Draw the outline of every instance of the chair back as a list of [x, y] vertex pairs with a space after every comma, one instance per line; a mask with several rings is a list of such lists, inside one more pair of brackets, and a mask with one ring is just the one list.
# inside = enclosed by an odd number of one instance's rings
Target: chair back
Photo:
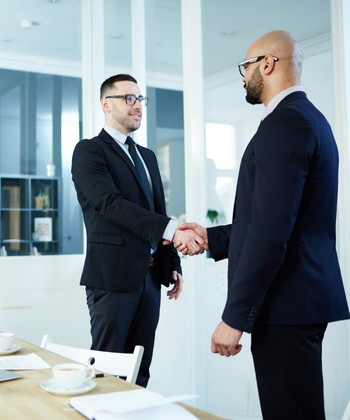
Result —
[[122, 353], [93, 350], [75, 347], [54, 343], [48, 335], [44, 335], [40, 346], [48, 350], [61, 355], [79, 363], [90, 366], [99, 371], [112, 375], [126, 377], [126, 381], [135, 384], [139, 370], [144, 350], [144, 346], [135, 346], [134, 353]]

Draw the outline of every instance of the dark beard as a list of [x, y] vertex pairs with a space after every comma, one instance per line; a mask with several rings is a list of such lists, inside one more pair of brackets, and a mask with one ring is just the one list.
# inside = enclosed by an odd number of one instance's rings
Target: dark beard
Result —
[[260, 104], [262, 103], [260, 99], [257, 97], [253, 95], [248, 93], [248, 89], [247, 91], [247, 94], [245, 98], [248, 103], [253, 105]]
[[254, 105], [262, 103], [261, 98], [260, 100], [264, 85], [262, 76], [261, 75], [259, 67], [257, 67], [254, 71], [250, 80], [244, 87], [245, 88], [247, 93], [246, 98], [245, 98], [247, 102]]

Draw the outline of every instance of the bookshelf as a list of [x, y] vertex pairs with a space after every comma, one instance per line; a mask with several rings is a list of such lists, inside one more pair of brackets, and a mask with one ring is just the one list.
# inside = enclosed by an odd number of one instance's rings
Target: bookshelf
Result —
[[0, 178], [0, 203], [1, 225], [0, 230], [1, 256], [30, 255], [46, 255], [59, 254], [61, 251], [61, 243], [62, 231], [61, 226], [60, 195], [60, 178], [56, 177], [22, 176], [8, 176], [2, 175]]

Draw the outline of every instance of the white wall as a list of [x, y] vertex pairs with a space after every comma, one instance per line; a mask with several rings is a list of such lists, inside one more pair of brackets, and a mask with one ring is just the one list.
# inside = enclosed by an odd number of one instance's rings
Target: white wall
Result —
[[6, 330], [14, 332], [18, 337], [27, 340], [36, 344], [40, 344], [42, 336], [46, 334], [52, 335], [55, 340], [74, 345], [90, 346], [89, 318], [85, 300], [84, 288], [79, 286], [80, 275], [82, 270], [83, 255], [70, 255], [68, 256], [9, 257], [0, 257], [0, 330]]

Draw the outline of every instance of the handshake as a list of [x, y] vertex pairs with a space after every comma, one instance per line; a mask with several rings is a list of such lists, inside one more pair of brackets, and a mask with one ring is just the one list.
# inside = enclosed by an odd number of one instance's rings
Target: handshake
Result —
[[[177, 228], [174, 235], [173, 240], [173, 244], [175, 248], [184, 255], [189, 255], [191, 256], [201, 254], [208, 249], [208, 242], [207, 231], [205, 227], [201, 226], [196, 223], [180, 223]], [[172, 242], [167, 241], [163, 241], [164, 246]]]

